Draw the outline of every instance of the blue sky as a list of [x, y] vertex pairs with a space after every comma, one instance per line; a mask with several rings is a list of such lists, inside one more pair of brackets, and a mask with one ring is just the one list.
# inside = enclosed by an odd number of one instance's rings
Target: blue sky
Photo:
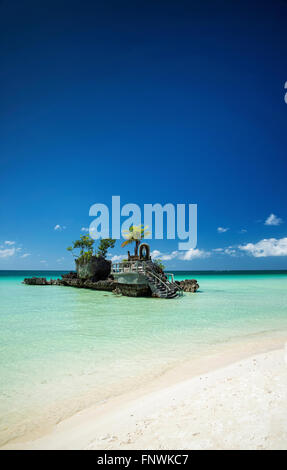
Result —
[[[1, 95], [0, 258], [0, 269], [70, 269], [74, 265], [66, 248], [92, 221], [88, 211], [91, 205], [98, 202], [111, 205], [111, 195], [120, 195], [122, 203], [192, 203], [198, 204], [198, 243], [197, 250], [186, 255], [177, 252], [177, 240], [151, 241], [152, 250], [158, 251], [166, 266], [175, 269], [287, 269], [287, 216], [286, 193], [287, 105], [284, 100], [284, 85], [287, 80], [287, 1], [268, 2], [240, 1], [115, 2], [81, 1], [3, 1], [0, 5], [1, 55]], [[125, 254], [118, 241], [113, 256]]]

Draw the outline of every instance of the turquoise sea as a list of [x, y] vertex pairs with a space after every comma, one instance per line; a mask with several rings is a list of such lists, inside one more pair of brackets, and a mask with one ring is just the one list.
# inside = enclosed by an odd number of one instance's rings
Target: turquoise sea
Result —
[[35, 275], [56, 278], [60, 276], [61, 272], [40, 272], [0, 271], [0, 444], [51, 425], [85, 407], [138, 387], [167, 370], [186, 360], [215, 352], [223, 345], [265, 335], [285, 335], [287, 331], [287, 272], [199, 272], [175, 272], [175, 279], [196, 278], [201, 286], [197, 294], [187, 294], [175, 300], [119, 297], [107, 292], [98, 292], [58, 286], [26, 286], [21, 283], [24, 277]]

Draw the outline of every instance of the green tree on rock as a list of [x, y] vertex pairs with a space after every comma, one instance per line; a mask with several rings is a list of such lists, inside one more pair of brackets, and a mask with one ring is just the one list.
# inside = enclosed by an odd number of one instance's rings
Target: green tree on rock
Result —
[[[88, 235], [82, 235], [79, 239], [73, 242], [72, 245], [66, 249], [73, 254], [74, 258], [76, 258], [78, 262], [85, 262], [91, 260], [92, 256], [101, 257], [105, 258], [107, 254], [108, 249], [114, 247], [116, 240], [108, 238], [109, 239], [101, 239], [97, 248], [94, 254], [94, 248], [95, 240]], [[79, 254], [75, 254], [73, 250], [79, 250]]]

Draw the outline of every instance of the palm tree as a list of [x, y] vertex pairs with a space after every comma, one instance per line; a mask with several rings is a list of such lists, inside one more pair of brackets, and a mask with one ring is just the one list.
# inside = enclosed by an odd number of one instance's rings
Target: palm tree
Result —
[[131, 243], [135, 242], [135, 248], [134, 255], [138, 257], [138, 248], [140, 244], [141, 240], [148, 236], [151, 233], [146, 230], [149, 227], [144, 227], [143, 225], [135, 226], [131, 225], [129, 229], [130, 230], [124, 230], [124, 235], [123, 235], [126, 240], [122, 243], [121, 247], [124, 247]]

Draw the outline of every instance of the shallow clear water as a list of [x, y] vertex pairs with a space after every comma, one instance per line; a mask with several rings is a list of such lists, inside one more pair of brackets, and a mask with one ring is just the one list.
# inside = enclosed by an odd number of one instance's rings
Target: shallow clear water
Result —
[[20, 283], [24, 277], [35, 275], [58, 277], [59, 273], [48, 273], [0, 272], [0, 443], [34, 430], [43, 423], [52, 424], [84, 407], [137, 386], [183, 360], [205, 353], [216, 351], [218, 345], [256, 334], [287, 330], [287, 273], [275, 274], [232, 274], [177, 273], [176, 279], [196, 278], [201, 286], [197, 294], [186, 294], [181, 298], [173, 300], [119, 297], [109, 293], [54, 286], [27, 286]]

